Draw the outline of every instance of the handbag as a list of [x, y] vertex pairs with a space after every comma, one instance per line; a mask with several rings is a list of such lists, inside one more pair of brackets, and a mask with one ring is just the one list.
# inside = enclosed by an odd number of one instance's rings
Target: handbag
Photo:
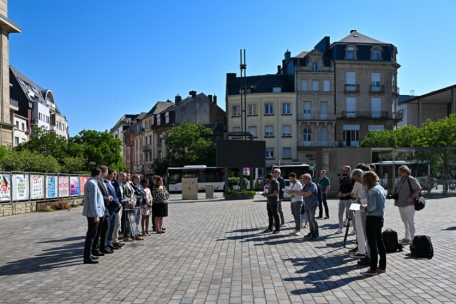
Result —
[[[420, 193], [416, 196], [413, 198], [415, 206], [415, 210], [418, 211], [419, 211], [425, 208], [425, 202], [426, 204], [425, 198], [421, 196], [421, 190]], [[408, 183], [411, 190], [413, 193], [413, 190], [410, 182], [408, 177], [407, 179]]]

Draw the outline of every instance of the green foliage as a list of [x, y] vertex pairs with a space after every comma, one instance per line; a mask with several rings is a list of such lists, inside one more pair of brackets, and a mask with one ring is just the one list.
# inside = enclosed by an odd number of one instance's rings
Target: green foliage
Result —
[[167, 169], [169, 166], [169, 162], [168, 158], [158, 159], [158, 158], [154, 160], [153, 165], [153, 169], [155, 174], [157, 175], [164, 176], [166, 173]]
[[[238, 177], [228, 177], [228, 183], [231, 189], [232, 187], [233, 186], [239, 186], [240, 184], [240, 178]], [[244, 181], [244, 185], [248, 185], [249, 181], [248, 179], [244, 178], [243, 177]]]
[[242, 194], [255, 195], [256, 193], [255, 191], [249, 190], [235, 190], [227, 189], [226, 192], [227, 195], [235, 195]]
[[20, 152], [12, 151], [8, 152], [4, 158], [0, 162], [1, 169], [7, 171], [19, 171], [36, 172], [40, 172], [51, 173], [60, 172], [60, 166], [58, 162], [54, 157], [28, 151], [29, 150], [19, 151]]
[[84, 169], [86, 166], [87, 161], [84, 159], [80, 157], [65, 157], [60, 161], [63, 163], [62, 167], [62, 171], [65, 172], [73, 174]]

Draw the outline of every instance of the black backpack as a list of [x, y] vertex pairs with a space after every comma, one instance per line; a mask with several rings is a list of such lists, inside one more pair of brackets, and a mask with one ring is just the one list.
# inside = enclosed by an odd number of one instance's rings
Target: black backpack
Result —
[[382, 237], [386, 250], [386, 252], [391, 252], [402, 251], [403, 246], [402, 245], [402, 244], [398, 242], [398, 237], [397, 232], [391, 229], [386, 229], [386, 230], [382, 232]]
[[323, 191], [321, 185], [319, 183], [315, 183], [317, 187], [317, 191], [316, 195], [318, 199], [319, 204], [322, 203], [322, 193]]
[[410, 245], [410, 248], [411, 254], [417, 257], [422, 258], [426, 258], [430, 259], [432, 258], [434, 254], [433, 247], [430, 237], [425, 235], [416, 235]]

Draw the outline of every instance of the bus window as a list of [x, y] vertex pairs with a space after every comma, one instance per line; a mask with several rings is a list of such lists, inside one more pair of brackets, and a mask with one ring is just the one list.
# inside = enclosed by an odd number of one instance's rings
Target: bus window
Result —
[[181, 176], [180, 172], [172, 173], [170, 171], [169, 176], [168, 184], [169, 182], [169, 184], [173, 184], [180, 183], [181, 181]]
[[206, 174], [205, 170], [199, 170], [198, 173], [198, 177], [197, 175], [198, 181], [199, 182], [206, 182]]

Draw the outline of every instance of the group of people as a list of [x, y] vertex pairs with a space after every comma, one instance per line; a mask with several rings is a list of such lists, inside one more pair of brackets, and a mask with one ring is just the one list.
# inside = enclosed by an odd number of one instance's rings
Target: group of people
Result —
[[[140, 178], [138, 174], [131, 175], [128, 171], [117, 174], [115, 170], [106, 166], [101, 166], [92, 169], [90, 177], [84, 187], [84, 206], [82, 214], [87, 218], [88, 228], [85, 239], [83, 259], [85, 264], [97, 264], [100, 255], [110, 254], [124, 246], [125, 242], [142, 241], [145, 236], [150, 236], [149, 229], [149, 219], [152, 215], [152, 230], [159, 234], [164, 233], [163, 220], [168, 214], [169, 194], [163, 184], [163, 179], [159, 176], [153, 176], [153, 185], [149, 185], [149, 180]], [[119, 232], [123, 232], [123, 236], [119, 236]]]
[[[387, 197], [385, 189], [378, 183], [379, 179], [375, 171], [375, 165], [359, 163], [353, 171], [349, 165], [343, 166], [339, 182], [338, 201], [338, 213], [339, 227], [335, 234], [342, 233], [343, 225], [349, 225], [352, 220], [354, 228], [352, 233], [356, 234], [357, 246], [349, 251], [352, 257], [360, 258], [357, 264], [370, 266], [367, 270], [360, 272], [364, 275], [375, 275], [386, 271], [386, 250], [382, 238], [382, 229], [384, 221], [386, 201]], [[265, 178], [269, 184], [268, 191], [261, 194], [267, 198], [267, 206], [269, 222], [268, 228], [263, 232], [277, 234], [280, 230], [280, 221], [278, 209], [279, 202], [281, 202], [280, 191], [285, 191], [291, 195], [291, 210], [295, 223], [295, 229], [289, 234], [297, 236], [301, 235], [300, 231], [303, 223], [302, 210], [305, 211], [305, 219], [308, 223], [310, 232], [303, 237], [314, 241], [319, 238], [319, 231], [316, 216], [317, 206], [320, 210], [318, 218], [322, 218], [323, 212], [322, 204], [325, 208], [325, 219], [330, 218], [326, 200], [326, 195], [330, 188], [330, 183], [325, 170], [321, 171], [318, 181], [320, 188], [313, 182], [310, 174], [303, 174], [298, 179], [295, 173], [289, 173], [290, 189], [284, 189], [278, 181], [277, 172], [280, 177], [280, 169], [274, 169], [274, 174], [268, 173]], [[412, 241], [416, 233], [414, 199], [420, 193], [421, 189], [419, 182], [411, 175], [411, 171], [405, 164], [398, 168], [399, 179], [393, 190], [395, 202], [395, 206], [399, 208], [400, 215], [405, 228], [405, 237], [399, 240], [405, 243]], [[322, 199], [319, 205], [318, 191], [322, 191]], [[353, 203], [359, 205], [351, 208]]]

